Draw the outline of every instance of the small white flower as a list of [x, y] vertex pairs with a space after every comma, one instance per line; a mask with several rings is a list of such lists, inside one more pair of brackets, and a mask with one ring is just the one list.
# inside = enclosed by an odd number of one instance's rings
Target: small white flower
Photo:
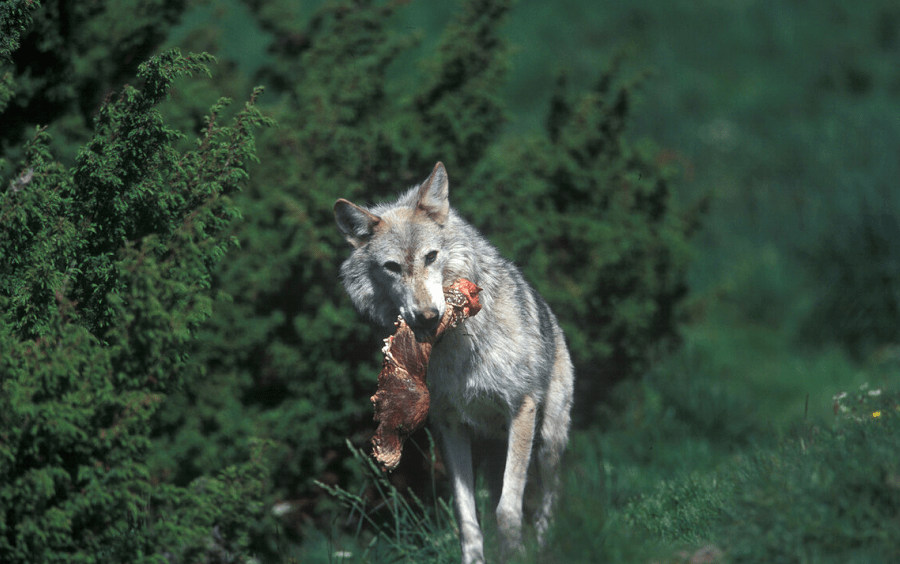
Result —
[[872, 390], [868, 391], [868, 395], [871, 396], [879, 396], [882, 392], [882, 390], [880, 389], [874, 389], [876, 390]]
[[840, 392], [840, 393], [833, 396], [833, 401], [838, 401], [845, 398], [847, 396], [847, 392]]
[[291, 512], [292, 508], [292, 504], [288, 502], [281, 502], [274, 505], [271, 510], [275, 516], [282, 516], [287, 514]]

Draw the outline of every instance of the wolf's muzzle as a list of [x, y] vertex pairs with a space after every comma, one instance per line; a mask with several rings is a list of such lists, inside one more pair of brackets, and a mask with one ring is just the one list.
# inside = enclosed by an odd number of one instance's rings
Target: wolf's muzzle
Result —
[[411, 319], [406, 320], [408, 324], [415, 334], [417, 339], [421, 341], [433, 336], [435, 333], [441, 320], [441, 312], [436, 308], [432, 307], [421, 310], [417, 310], [412, 313]]

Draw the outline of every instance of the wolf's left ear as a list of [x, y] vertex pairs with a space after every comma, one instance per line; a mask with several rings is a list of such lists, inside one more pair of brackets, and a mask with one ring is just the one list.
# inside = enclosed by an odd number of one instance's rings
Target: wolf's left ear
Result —
[[416, 209], [416, 213], [423, 212], [439, 224], [443, 224], [446, 220], [449, 214], [449, 194], [448, 177], [443, 164], [438, 162], [428, 179], [420, 185]]
[[354, 204], [344, 199], [338, 199], [334, 206], [335, 218], [340, 231], [352, 246], [359, 247], [365, 244], [373, 235], [375, 227], [381, 222], [381, 218]]

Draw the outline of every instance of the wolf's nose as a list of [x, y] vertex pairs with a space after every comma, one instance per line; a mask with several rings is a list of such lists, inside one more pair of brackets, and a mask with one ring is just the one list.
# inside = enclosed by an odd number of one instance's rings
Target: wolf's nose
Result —
[[415, 312], [414, 319], [413, 321], [415, 326], [421, 329], [431, 332], [437, 329], [437, 327], [440, 321], [440, 313], [437, 308], [431, 307]]

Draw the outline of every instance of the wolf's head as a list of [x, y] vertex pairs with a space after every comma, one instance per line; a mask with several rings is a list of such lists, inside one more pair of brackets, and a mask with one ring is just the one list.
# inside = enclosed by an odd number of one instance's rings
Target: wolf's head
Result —
[[448, 196], [448, 178], [443, 164], [439, 162], [427, 180], [402, 196], [395, 202], [366, 209], [343, 199], [337, 200], [334, 209], [338, 229], [355, 249], [341, 267], [343, 283], [356, 308], [384, 327], [391, 327], [399, 314], [420, 338], [424, 338], [434, 333], [445, 309], [443, 287], [453, 251], [447, 243], [447, 225], [451, 218]]

